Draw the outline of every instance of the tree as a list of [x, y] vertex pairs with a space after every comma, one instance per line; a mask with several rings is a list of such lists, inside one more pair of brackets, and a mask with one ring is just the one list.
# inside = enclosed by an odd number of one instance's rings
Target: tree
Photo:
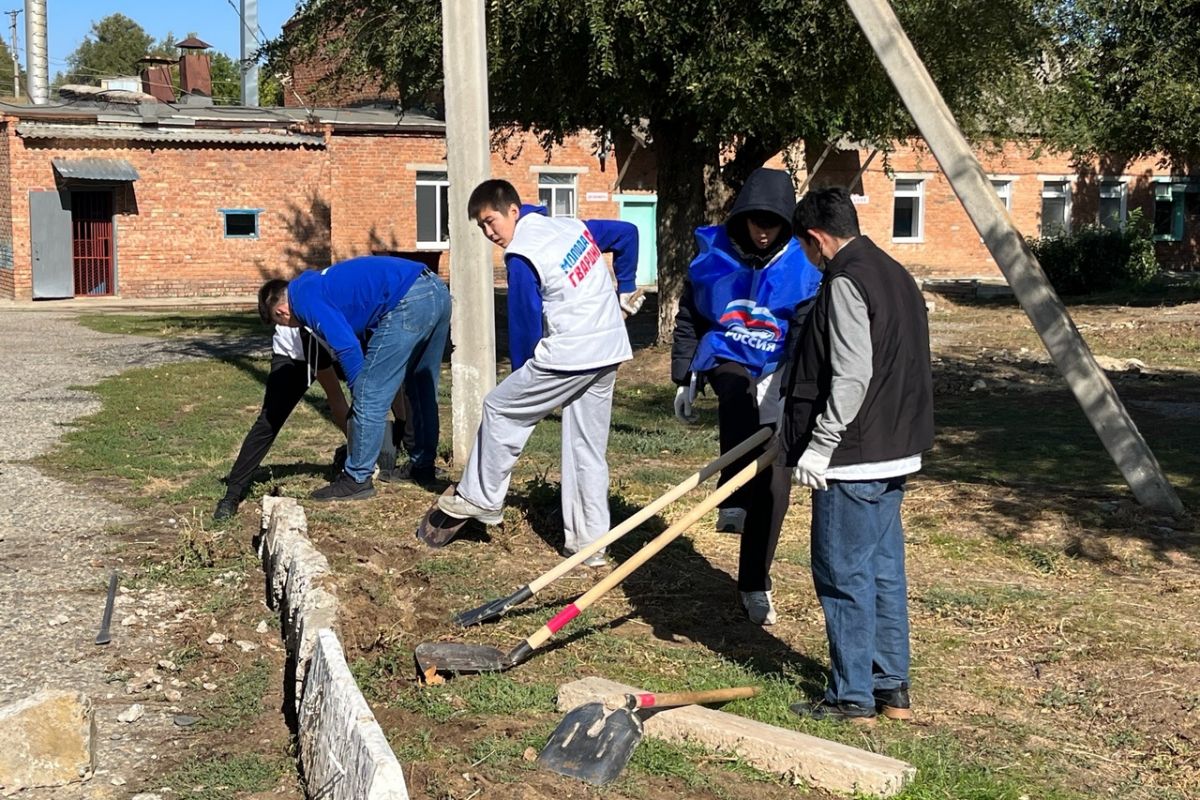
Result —
[[[548, 146], [581, 129], [618, 131], [647, 118], [658, 161], [658, 190], [660, 337], [669, 336], [686, 267], [693, 255], [692, 230], [722, 214], [723, 203], [751, 171], [788, 144], [799, 141], [824, 142], [841, 136], [884, 143], [913, 133], [913, 125], [845, 6], [820, 0], [678, 0], [669, 4], [647, 0], [493, 0], [489, 5], [489, 73], [492, 125], [536, 130]], [[1043, 30], [1029, 0], [909, 0], [896, 3], [907, 29], [968, 132], [1009, 134], [1027, 93]], [[267, 48], [270, 60], [284, 64], [319, 58], [335, 66], [333, 81], [372, 73], [400, 92], [406, 106], [441, 93], [441, 4], [436, 0], [303, 0], [291, 26]]]
[[238, 62], [224, 53], [214, 52], [211, 57], [210, 68], [214, 104], [222, 105], [239, 105], [241, 101], [241, 72]]
[[104, 77], [138, 74], [137, 61], [146, 55], [154, 39], [135, 22], [119, 13], [110, 15], [94, 23], [90, 32], [76, 50], [68, 56], [68, 67], [65, 83], [89, 84], [98, 85]]
[[[12, 96], [13, 92], [13, 84], [14, 66], [11, 49], [1, 41], [0, 44], [0, 94], [7, 96]], [[24, 80], [24, 72], [22, 71], [19, 76], [21, 83], [21, 93], [23, 97], [25, 93]]]
[[1054, 145], [1081, 155], [1113, 154], [1129, 158], [1159, 153], [1178, 163], [1200, 162], [1200, 4], [1200, 0], [1061, 0], [1051, 6], [1048, 18], [1056, 34], [1056, 47], [1051, 51], [1046, 134]]

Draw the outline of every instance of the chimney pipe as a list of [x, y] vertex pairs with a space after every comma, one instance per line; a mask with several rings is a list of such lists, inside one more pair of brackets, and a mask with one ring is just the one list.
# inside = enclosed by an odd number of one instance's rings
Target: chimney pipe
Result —
[[27, 78], [27, 94], [35, 105], [47, 104], [49, 96], [48, 55], [47, 48], [47, 0], [27, 0], [26, 6]]
[[179, 62], [181, 98], [182, 103], [192, 105], [213, 105], [210, 57], [206, 51], [212, 46], [195, 37], [190, 36], [176, 45], [182, 52]]
[[240, 0], [240, 15], [242, 24], [240, 53], [242, 74], [241, 85], [241, 101], [243, 106], [255, 107], [259, 105], [258, 73], [259, 69], [257, 62], [258, 48], [257, 31], [259, 27], [258, 18], [258, 0]]

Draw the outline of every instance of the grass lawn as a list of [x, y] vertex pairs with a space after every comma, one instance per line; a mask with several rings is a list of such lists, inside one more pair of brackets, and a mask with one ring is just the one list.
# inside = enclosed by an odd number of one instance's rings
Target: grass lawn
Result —
[[[1200, 598], [1200, 542], [1191, 517], [1171, 520], [1139, 509], [1017, 308], [1005, 305], [958, 306], [940, 301], [933, 317], [938, 439], [906, 501], [916, 723], [880, 725], [870, 732], [802, 721], [788, 713], [787, 704], [824, 688], [825, 637], [808, 570], [808, 499], [797, 489], [773, 573], [781, 622], [767, 629], [748, 624], [735, 603], [736, 538], [714, 533], [708, 517], [570, 626], [529, 662], [504, 674], [458, 677], [439, 687], [416, 682], [410, 652], [419, 642], [450, 637], [509, 649], [597, 578], [593, 571], [575, 572], [497, 624], [464, 632], [450, 625], [451, 614], [508, 593], [556, 563], [561, 531], [557, 496], [559, 423], [548, 419], [534, 435], [514, 477], [505, 523], [433, 552], [412, 536], [431, 491], [410, 484], [385, 484], [369, 503], [307, 507], [310, 534], [339, 574], [347, 657], [404, 766], [413, 797], [816, 798], [824, 795], [757, 772], [729, 757], [643, 740], [626, 775], [602, 791], [539, 771], [529, 760], [561, 718], [552, 704], [557, 684], [592, 673], [657, 691], [757, 684], [759, 696], [727, 705], [725, 710], [909, 760], [920, 772], [904, 798], [1084, 798], [1108, 796], [1185, 800], [1200, 791], [1200, 636], [1194, 614]], [[214, 530], [207, 521], [237, 447], [258, 410], [266, 362], [232, 357], [133, 370], [97, 386], [104, 410], [78, 424], [46, 464], [148, 514], [191, 520], [184, 535], [161, 538], [149, 554], [140, 580], [174, 585], [239, 570], [249, 579], [257, 568], [247, 548], [258, 519], [249, 501], [233, 526]], [[1071, 311], [1097, 354], [1145, 362], [1147, 369], [1113, 376], [1120, 394], [1189, 508], [1200, 504], [1200, 305], [1136, 309], [1092, 304]], [[644, 346], [619, 375], [609, 459], [614, 520], [627, 515], [713, 457], [717, 448], [713, 402], [701, 400], [701, 424], [685, 427], [672, 418], [666, 349]], [[276, 443], [252, 491], [303, 495], [322, 484], [339, 435], [325, 417], [320, 387], [314, 387]], [[246, 334], [257, 325], [252, 316], [223, 313], [91, 317], [83, 321], [109, 331], [172, 336]], [[612, 548], [622, 559], [686, 510], [679, 503]], [[215, 593], [205, 598], [214, 613], [252, 613], [258, 594]], [[237, 775], [255, 776], [270, 760], [238, 762]], [[180, 767], [188, 775], [208, 768], [200, 762]], [[449, 408], [443, 415], [443, 442], [449, 442]]]

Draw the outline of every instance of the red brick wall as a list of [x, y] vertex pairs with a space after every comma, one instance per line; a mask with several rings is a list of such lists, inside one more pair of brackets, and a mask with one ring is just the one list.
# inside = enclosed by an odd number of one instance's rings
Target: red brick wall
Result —
[[16, 274], [14, 256], [11, 174], [9, 163], [10, 140], [15, 134], [10, 124], [0, 122], [0, 298], [13, 298], [15, 294], [15, 280]]
[[[450, 251], [417, 247], [416, 188], [417, 171], [445, 170], [445, 143], [440, 136], [408, 137], [334, 136], [330, 144], [330, 170], [332, 175], [333, 247], [335, 260], [381, 250], [404, 252], [420, 251], [438, 257], [440, 274], [448, 276]], [[610, 190], [616, 175], [613, 158], [608, 159], [605, 172], [600, 172], [594, 136], [573, 136], [552, 150], [553, 166], [585, 170], [574, 174], [578, 218], [617, 218], [619, 210]], [[492, 176], [511, 181], [525, 202], [537, 203], [539, 167], [547, 167], [547, 153], [532, 133], [514, 137], [493, 149]], [[504, 279], [498, 248], [492, 261], [497, 282]], [[451, 209], [449, 213], [465, 215], [465, 209]], [[472, 228], [469, 235], [481, 235]]]
[[[915, 273], [952, 277], [1000, 277], [998, 269], [929, 150], [909, 143], [901, 146], [887, 158], [894, 177], [886, 174], [881, 153], [870, 164], [857, 190], [866, 200], [857, 206], [862, 231]], [[1069, 179], [1072, 185], [1071, 218], [1073, 228], [1097, 222], [1100, 178], [1128, 178], [1128, 211], [1141, 207], [1147, 219], [1153, 216], [1153, 190], [1150, 178], [1169, 175], [1169, 171], [1158, 167], [1156, 158], [1143, 159], [1121, 166], [1090, 164], [1076, 165], [1064, 154], [1035, 153], [1032, 148], [1010, 143], [998, 152], [977, 151], [984, 169], [990, 177], [1011, 179], [1011, 216], [1018, 230], [1027, 237], [1040, 235], [1042, 178], [1054, 176]], [[892, 240], [894, 178], [924, 177], [924, 234], [922, 242], [896, 242]], [[847, 185], [859, 171], [868, 151], [832, 152], [814, 178], [812, 186]], [[1159, 243], [1159, 260], [1170, 266], [1195, 268], [1200, 221], [1191, 215], [1184, 243]], [[808, 167], [820, 156], [820, 149], [809, 148]], [[776, 158], [770, 166], [783, 167], [782, 159]]]
[[[7, 225], [16, 269], [0, 269], [0, 296], [28, 299], [32, 294], [28, 191], [57, 191], [52, 158], [120, 158], [130, 161], [142, 177], [116, 192], [117, 290], [126, 297], [223, 295], [254, 292], [264, 279], [376, 251], [416, 252], [416, 178], [418, 169], [445, 168], [445, 144], [440, 136], [335, 134], [327, 137], [327, 148], [160, 146], [132, 143], [126, 146], [97, 147], [85, 142], [46, 143], [19, 138], [9, 124], [0, 155], [0, 255]], [[578, 217], [611, 218], [619, 213], [610, 191], [616, 168], [612, 158], [600, 173], [593, 136], [574, 136], [553, 151], [554, 166], [574, 168]], [[546, 152], [531, 135], [520, 135], [497, 147], [493, 155], [493, 174], [511, 180], [527, 202], [538, 202], [538, 167], [547, 166]], [[261, 209], [258, 239], [225, 239], [220, 209]], [[448, 276], [449, 251], [426, 250]], [[498, 249], [493, 260], [497, 280], [504, 279]]]
[[[329, 178], [324, 148], [225, 148], [179, 145], [167, 147], [133, 143], [126, 146], [94, 147], [85, 142], [45, 144], [9, 136], [11, 191], [6, 194], [10, 204], [16, 268], [13, 295], [22, 300], [31, 296], [29, 210], [28, 191], [57, 190], [51, 158], [123, 158], [133, 163], [141, 179], [116, 191], [115, 224], [118, 293], [131, 297], [220, 295], [255, 291], [266, 277], [328, 263], [329, 241], [327, 198]], [[221, 209], [259, 209], [259, 239], [225, 238]]]

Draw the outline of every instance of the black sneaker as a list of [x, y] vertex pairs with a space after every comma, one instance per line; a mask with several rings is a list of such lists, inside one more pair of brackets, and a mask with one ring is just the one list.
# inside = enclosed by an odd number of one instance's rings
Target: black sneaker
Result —
[[213, 514], [213, 521], [222, 521], [232, 518], [236, 513], [240, 501], [237, 497], [225, 496], [219, 501]]
[[359, 500], [368, 498], [374, 495], [375, 491], [372, 481], [369, 477], [361, 483], [354, 481], [347, 473], [343, 472], [332, 483], [311, 493], [310, 499], [317, 502], [347, 500]]
[[877, 689], [873, 692], [876, 704], [876, 711], [887, 718], [895, 720], [911, 720], [913, 715], [911, 709], [908, 683], [903, 683], [898, 687], [891, 689]]
[[799, 716], [815, 720], [821, 720], [837, 722], [847, 722], [861, 726], [873, 726], [876, 721], [876, 711], [872, 708], [865, 707], [854, 703], [844, 703], [830, 704], [821, 700], [812, 703], [804, 702], [794, 704], [790, 706], [790, 710]]
[[433, 465], [421, 467], [415, 466], [409, 461], [392, 469], [383, 469], [382, 461], [378, 477], [382, 482], [391, 482], [405, 480], [410, 480], [419, 484], [426, 484], [434, 482], [439, 476], [438, 471]]

